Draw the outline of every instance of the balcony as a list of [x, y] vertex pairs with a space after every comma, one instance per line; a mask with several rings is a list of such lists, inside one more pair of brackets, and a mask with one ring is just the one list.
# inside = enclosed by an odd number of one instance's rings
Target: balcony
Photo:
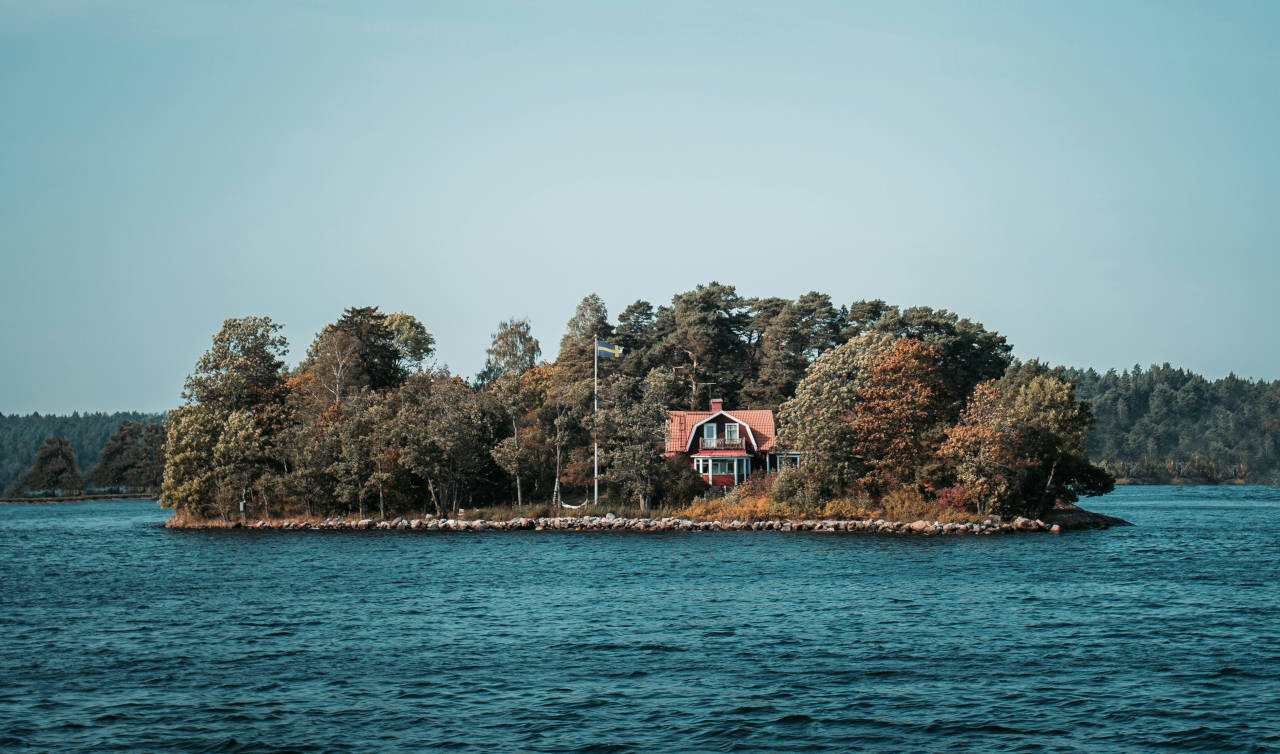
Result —
[[699, 450], [745, 450], [745, 438], [741, 437], [733, 439], [723, 438], [715, 438], [699, 437]]

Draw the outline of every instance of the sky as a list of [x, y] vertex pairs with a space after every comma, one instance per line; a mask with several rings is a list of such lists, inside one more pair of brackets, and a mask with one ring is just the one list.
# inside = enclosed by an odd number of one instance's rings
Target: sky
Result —
[[266, 315], [284, 324], [295, 363], [318, 330], [353, 305], [411, 312], [437, 337], [437, 362], [474, 376], [498, 321], [527, 316], [550, 359], [579, 299], [596, 291], [614, 316], [637, 298], [664, 304], [676, 293], [716, 279], [748, 297], [828, 292], [837, 305], [871, 298], [953, 310], [1007, 336], [1018, 357], [1102, 369], [1167, 362], [1206, 374], [1280, 380], [1280, 4], [1272, 2], [669, 2], [203, 2], [199, 0], [0, 0], [0, 413], [163, 410], [179, 404], [182, 381], [226, 317]]

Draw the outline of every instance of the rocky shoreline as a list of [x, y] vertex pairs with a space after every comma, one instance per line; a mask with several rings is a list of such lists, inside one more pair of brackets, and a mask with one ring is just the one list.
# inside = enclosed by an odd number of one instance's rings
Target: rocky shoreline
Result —
[[[1068, 506], [1055, 509], [1042, 519], [1015, 518], [1007, 522], [994, 515], [977, 523], [949, 523], [922, 520], [898, 522], [881, 519], [851, 520], [824, 520], [706, 521], [672, 517], [654, 518], [620, 518], [611, 513], [603, 516], [581, 516], [492, 520], [441, 519], [430, 517], [384, 521], [337, 517], [314, 522], [288, 519], [230, 524], [230, 528], [299, 530], [506, 531], [720, 531], [853, 532], [874, 534], [931, 536], [948, 535], [984, 535], [1038, 532], [1058, 533], [1069, 530], [1100, 529], [1131, 524], [1121, 519]], [[192, 529], [229, 528], [220, 524], [181, 524], [173, 527]]]

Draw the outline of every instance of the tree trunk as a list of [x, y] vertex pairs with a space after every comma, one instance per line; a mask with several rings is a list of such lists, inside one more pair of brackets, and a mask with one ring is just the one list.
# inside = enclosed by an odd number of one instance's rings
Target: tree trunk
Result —
[[516, 449], [516, 471], [515, 476], [517, 496], [517, 507], [522, 507], [522, 494], [521, 477], [519, 469], [520, 444], [519, 431], [519, 426], [513, 415], [512, 423]]
[[384, 497], [381, 464], [381, 458], [376, 463], [376, 467], [378, 471], [378, 484], [379, 498], [380, 516], [382, 520], [386, 520], [385, 504]]
[[1040, 503], [1038, 507], [1038, 517], [1046, 512], [1052, 503], [1049, 496], [1059, 460], [1056, 457], [1051, 467], [1050, 473], [1046, 482]]

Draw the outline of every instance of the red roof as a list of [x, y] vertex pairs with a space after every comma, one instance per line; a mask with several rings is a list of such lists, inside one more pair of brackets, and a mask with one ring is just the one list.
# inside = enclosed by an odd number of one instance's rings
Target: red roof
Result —
[[689, 441], [696, 426], [718, 414], [723, 414], [727, 417], [746, 424], [754, 437], [759, 451], [772, 450], [775, 433], [775, 426], [773, 410], [739, 410], [711, 411], [669, 411], [667, 430], [666, 452], [686, 452]]

